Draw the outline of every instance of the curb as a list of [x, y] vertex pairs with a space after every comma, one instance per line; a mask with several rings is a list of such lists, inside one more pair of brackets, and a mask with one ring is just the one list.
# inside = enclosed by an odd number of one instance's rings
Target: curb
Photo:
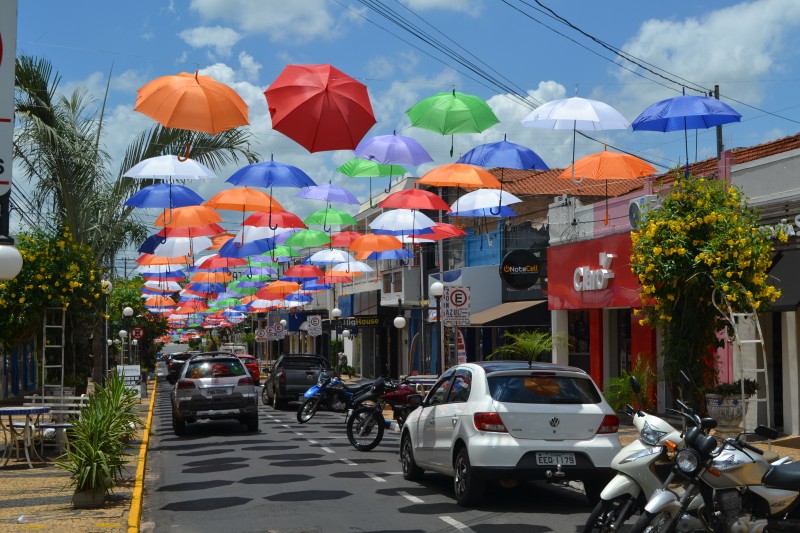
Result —
[[138, 533], [140, 529], [140, 523], [142, 507], [142, 501], [147, 453], [148, 449], [150, 432], [151, 428], [157, 387], [153, 386], [148, 415], [143, 432], [142, 444], [141, 442], [135, 478], [135, 483], [130, 507], [128, 515], [128, 533]]

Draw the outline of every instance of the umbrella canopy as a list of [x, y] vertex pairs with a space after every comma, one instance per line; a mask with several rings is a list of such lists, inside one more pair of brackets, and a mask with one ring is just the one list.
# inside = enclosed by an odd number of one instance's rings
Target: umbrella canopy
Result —
[[420, 235], [404, 235], [401, 240], [404, 243], [414, 243], [433, 242], [447, 238], [463, 236], [467, 234], [464, 230], [452, 224], [441, 222], [430, 228], [431, 232], [432, 233]]
[[414, 257], [413, 253], [403, 247], [399, 249], [368, 252], [370, 251], [359, 252], [356, 257], [359, 260], [402, 260], [400, 261], [411, 259]]
[[578, 97], [550, 101], [538, 107], [523, 119], [522, 124], [527, 127], [550, 129], [570, 129], [598, 131], [616, 129], [626, 129], [631, 125], [616, 109], [602, 102]]
[[369, 227], [375, 230], [385, 231], [392, 234], [407, 233], [434, 226], [437, 223], [419, 211], [406, 209], [396, 209], [394, 210], [386, 211], [377, 216], [373, 221], [369, 223]]
[[588, 179], [634, 179], [653, 174], [658, 170], [645, 161], [632, 155], [615, 152], [604, 151], [579, 158], [572, 166], [567, 168], [558, 177], [567, 180], [573, 175]]
[[176, 292], [181, 290], [183, 288], [175, 281], [155, 281], [146, 281], [143, 286], [153, 289], [157, 289], [163, 292]]
[[265, 238], [247, 242], [243, 242], [232, 239], [227, 242], [220, 248], [219, 253], [220, 257], [237, 258], [244, 258], [249, 256], [256, 255], [272, 250], [275, 246], [273, 239], [269, 238]]
[[316, 252], [308, 258], [308, 262], [312, 264], [335, 264], [350, 261], [355, 261], [355, 259], [349, 254], [341, 250], [328, 248]]
[[316, 283], [321, 284], [329, 284], [348, 283], [353, 282], [353, 277], [342, 272], [326, 272], [324, 276], [322, 276], [316, 280]]
[[218, 254], [213, 254], [197, 259], [195, 262], [194, 270], [205, 270], [226, 269], [238, 266], [247, 265], [247, 261], [243, 259], [237, 258], [222, 257]]
[[272, 127], [312, 152], [343, 149], [352, 150], [376, 122], [366, 86], [330, 65], [287, 65], [264, 93], [272, 120]]
[[227, 242], [231, 239], [235, 237], [235, 234], [226, 233], [214, 236], [211, 240], [213, 244], [206, 249], [213, 250], [218, 250]]
[[211, 169], [192, 159], [179, 157], [172, 155], [163, 155], [143, 160], [124, 173], [122, 177], [147, 180], [187, 180], [216, 179], [217, 177]]
[[356, 273], [373, 272], [375, 269], [366, 263], [359, 261], [355, 261], [351, 262], [345, 262], [337, 264], [331, 267], [329, 271], [337, 271], [349, 273]]
[[298, 167], [270, 160], [266, 162], [261, 162], [248, 165], [238, 170], [225, 181], [237, 186], [257, 186], [266, 188], [281, 187], [292, 187], [301, 188], [317, 185], [303, 170]]
[[438, 93], [419, 102], [406, 111], [412, 126], [433, 131], [445, 135], [465, 133], [479, 133], [500, 122], [492, 110], [483, 100], [476, 96], [453, 91]]
[[174, 237], [163, 239], [157, 235], [151, 235], [140, 247], [138, 251], [164, 257], [170, 257], [187, 256], [206, 249], [211, 246], [211, 238], [203, 236], [190, 238], [188, 237]]
[[479, 189], [461, 196], [452, 206], [452, 213], [463, 216], [462, 211], [483, 210], [483, 209], [499, 211], [499, 207], [506, 206], [523, 201], [508, 192], [495, 189]]
[[286, 280], [286, 278], [298, 278], [292, 281], [315, 279], [323, 274], [323, 271], [317, 267], [310, 265], [296, 265], [287, 269], [282, 275], [281, 279]]
[[326, 184], [319, 186], [315, 186], [309, 187], [301, 191], [297, 196], [307, 199], [323, 200], [329, 202], [338, 202], [359, 205], [361, 202], [351, 193], [345, 189], [331, 184]]
[[259, 298], [267, 298], [274, 297], [277, 295], [284, 296], [292, 293], [300, 289], [301, 287], [299, 283], [290, 281], [283, 281], [279, 280], [271, 283], [260, 289], [256, 295]]
[[334, 285], [328, 284], [320, 283], [316, 280], [312, 280], [304, 283], [302, 283], [302, 290], [308, 292], [318, 292], [332, 289]]
[[392, 193], [377, 205], [382, 208], [415, 209], [450, 211], [450, 207], [444, 200], [434, 193], [420, 189], [415, 188], [399, 191]]
[[367, 138], [361, 141], [354, 151], [357, 157], [363, 160], [369, 160], [386, 165], [418, 165], [433, 161], [432, 158], [419, 142], [412, 138], [403, 136], [399, 136], [394, 133], [390, 135], [384, 135]]
[[[507, 206], [495, 206], [491, 208], [483, 208], [468, 210], [464, 209], [450, 214], [460, 217], [501, 218], [517, 216], [514, 210]], [[426, 238], [428, 237], [424, 234], [419, 237]]]
[[460, 163], [448, 164], [437, 167], [426, 173], [417, 183], [432, 186], [471, 188], [500, 188], [501, 184], [492, 174], [476, 166]]
[[232, 281], [232, 275], [227, 272], [212, 272], [203, 271], [199, 272], [192, 273], [191, 281], [205, 283], [226, 283]]
[[409, 172], [403, 167], [398, 165], [382, 164], [376, 161], [357, 157], [349, 160], [335, 169], [339, 172], [350, 177], [380, 177], [401, 176]]
[[154, 222], [154, 226], [165, 226], [169, 228], [188, 228], [194, 226], [201, 226], [216, 223], [221, 221], [221, 216], [213, 209], [206, 206], [187, 206], [173, 209], [171, 211], [162, 213]]
[[158, 307], [175, 307], [177, 304], [172, 298], [164, 296], [155, 296], [148, 298], [145, 302], [145, 306]]
[[350, 244], [349, 249], [356, 252], [368, 252], [392, 250], [396, 250], [402, 248], [402, 244], [399, 239], [391, 235], [385, 235], [367, 234], [357, 239]]
[[215, 223], [207, 224], [194, 226], [180, 227], [176, 228], [168, 227], [163, 228], [156, 233], [156, 235], [163, 238], [178, 237], [188, 237], [213, 236], [225, 233], [225, 231], [223, 227]]
[[185, 257], [169, 258], [156, 256], [152, 254], [144, 253], [134, 260], [140, 265], [152, 266], [157, 265], [166, 265], [173, 266], [173, 270], [183, 268], [189, 260]]
[[123, 205], [140, 208], [172, 208], [203, 204], [203, 198], [187, 187], [170, 183], [157, 183], [143, 188], [130, 197]]
[[484, 144], [475, 147], [458, 159], [457, 163], [463, 163], [483, 167], [494, 167], [527, 170], [549, 170], [549, 168], [541, 158], [532, 150], [524, 146], [503, 140], [499, 142]]
[[311, 248], [321, 246], [329, 243], [330, 241], [328, 234], [320, 230], [307, 229], [293, 234], [287, 239], [286, 244], [291, 247], [296, 248]]
[[351, 225], [357, 223], [356, 219], [346, 212], [328, 207], [328, 208], [316, 211], [307, 217], [304, 221], [305, 225], [315, 225], [327, 227], [330, 225]]
[[363, 235], [363, 234], [358, 232], [352, 231], [346, 231], [331, 235], [331, 241], [330, 245], [334, 247], [348, 247], [354, 240]]
[[306, 226], [298, 216], [288, 211], [281, 211], [277, 212], [256, 212], [244, 219], [243, 225], [247, 226], [262, 227], [268, 227], [273, 229], [282, 228], [300, 228], [305, 230]]
[[138, 90], [135, 110], [155, 120], [166, 127], [175, 128], [208, 133], [214, 135], [233, 128], [249, 124], [247, 106], [238, 94], [229, 87], [208, 76], [200, 76], [197, 71], [193, 74], [183, 72], [176, 75], [160, 77], [148, 83]]
[[283, 207], [270, 195], [261, 191], [247, 187], [235, 187], [233, 188], [221, 191], [205, 202], [206, 206], [220, 209], [237, 211], [241, 212], [250, 211], [284, 211]]

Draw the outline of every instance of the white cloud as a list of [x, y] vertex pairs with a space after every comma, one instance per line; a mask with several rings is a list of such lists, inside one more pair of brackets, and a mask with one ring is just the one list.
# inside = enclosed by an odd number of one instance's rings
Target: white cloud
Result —
[[460, 12], [476, 17], [483, 11], [483, 3], [479, 0], [400, 0], [411, 9], [415, 11], [442, 10], [446, 10]]
[[195, 48], [209, 47], [214, 49], [217, 55], [223, 57], [228, 57], [231, 53], [231, 49], [241, 40], [242, 36], [233, 29], [220, 26], [212, 27], [199, 27], [185, 30], [179, 33], [179, 37], [186, 43]]

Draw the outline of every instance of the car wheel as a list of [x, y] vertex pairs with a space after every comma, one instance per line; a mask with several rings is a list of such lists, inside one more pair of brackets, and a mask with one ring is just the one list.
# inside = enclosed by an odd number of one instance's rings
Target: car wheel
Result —
[[186, 431], [186, 422], [184, 419], [180, 418], [173, 412], [172, 417], [172, 423], [173, 431], [176, 436], [181, 436], [185, 435]]
[[411, 481], [417, 481], [421, 479], [424, 474], [424, 470], [416, 465], [413, 455], [413, 446], [410, 435], [407, 432], [402, 438], [400, 450], [400, 457], [403, 475], [404, 479]]
[[274, 396], [272, 398], [272, 405], [274, 410], [280, 410], [284, 409], [286, 403], [284, 400], [280, 400], [279, 401], [277, 391]]
[[262, 401], [263, 405], [268, 405], [272, 402], [270, 402], [270, 398], [268, 394], [268, 389], [266, 385], [266, 383], [262, 388], [261, 395], [262, 397]]
[[485, 493], [486, 484], [485, 481], [477, 479], [472, 471], [466, 447], [462, 447], [456, 458], [454, 466], [454, 487], [456, 499], [458, 504], [464, 506], [474, 506], [482, 499]]
[[259, 421], [257, 412], [252, 414], [248, 415], [245, 422], [246, 423], [248, 432], [257, 432], [259, 428]]

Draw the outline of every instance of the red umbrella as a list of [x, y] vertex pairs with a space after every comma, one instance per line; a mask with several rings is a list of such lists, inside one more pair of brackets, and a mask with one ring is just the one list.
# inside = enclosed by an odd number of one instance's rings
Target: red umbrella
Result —
[[315, 65], [288, 65], [265, 92], [273, 127], [311, 152], [346, 149], [353, 150], [376, 121], [365, 85], [328, 64]]
[[243, 225], [259, 227], [303, 228], [307, 227], [298, 216], [288, 211], [280, 211], [278, 212], [257, 212], [245, 218]]
[[412, 242], [416, 243], [441, 240], [447, 238], [467, 235], [465, 231], [452, 224], [446, 223], [438, 223], [430, 228], [434, 232], [429, 234], [415, 235], [411, 235], [404, 237], [404, 241]]
[[442, 198], [431, 192], [420, 189], [413, 188], [392, 193], [377, 205], [382, 208], [418, 209], [431, 210], [441, 210], [446, 212], [450, 212], [450, 206]]
[[352, 231], [346, 231], [331, 235], [331, 240], [330, 247], [348, 247], [353, 241], [359, 237], [363, 236], [363, 234], [358, 232]]
[[283, 273], [282, 278], [314, 279], [324, 274], [322, 270], [312, 265], [296, 265], [289, 268]]

